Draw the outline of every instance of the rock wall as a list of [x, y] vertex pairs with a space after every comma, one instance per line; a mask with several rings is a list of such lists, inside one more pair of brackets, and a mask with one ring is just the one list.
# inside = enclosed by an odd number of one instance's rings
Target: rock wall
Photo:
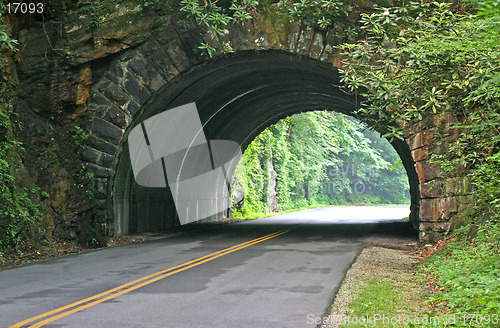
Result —
[[434, 242], [444, 237], [448, 232], [461, 226], [466, 223], [464, 213], [473, 201], [470, 195], [472, 186], [464, 167], [456, 167], [452, 172], [445, 172], [436, 164], [429, 160], [430, 154], [446, 154], [450, 145], [454, 143], [462, 131], [451, 127], [453, 123], [457, 123], [457, 119], [452, 113], [444, 113], [425, 118], [413, 126], [406, 127], [405, 136], [412, 152], [417, 173], [419, 177], [421, 197], [420, 208], [420, 224], [419, 229], [421, 242]]

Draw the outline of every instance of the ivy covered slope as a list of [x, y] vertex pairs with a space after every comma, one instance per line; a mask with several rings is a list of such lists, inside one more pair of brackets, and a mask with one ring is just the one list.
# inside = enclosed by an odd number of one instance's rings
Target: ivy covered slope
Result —
[[408, 179], [397, 154], [389, 143], [357, 121], [335, 112], [308, 112], [289, 117], [266, 129], [249, 145], [244, 154], [244, 165], [246, 169], [246, 194], [242, 208], [232, 215], [252, 216], [257, 213], [290, 210], [312, 205], [325, 204], [374, 203], [408, 203]]
[[11, 120], [15, 94], [16, 80], [11, 76], [12, 68], [12, 55], [16, 51], [17, 41], [11, 38], [9, 27], [5, 23], [5, 17], [1, 16], [5, 8], [5, 4], [0, 1], [0, 263], [4, 250], [13, 246], [23, 237], [20, 231], [25, 230], [23, 226], [31, 226], [33, 217], [39, 213], [39, 209], [31, 200], [31, 194], [37, 192], [37, 190], [16, 190], [14, 182], [14, 164], [21, 162], [18, 153], [21, 148], [20, 143], [15, 140], [13, 133], [12, 121]]

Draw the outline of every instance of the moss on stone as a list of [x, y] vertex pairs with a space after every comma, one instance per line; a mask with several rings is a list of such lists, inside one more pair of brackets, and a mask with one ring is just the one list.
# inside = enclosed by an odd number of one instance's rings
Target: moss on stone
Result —
[[286, 44], [286, 39], [288, 35], [292, 30], [294, 23], [296, 23], [293, 19], [287, 15], [280, 13], [277, 8], [277, 4], [272, 2], [271, 0], [261, 0], [258, 7], [259, 13], [259, 23], [258, 27], [249, 31], [253, 34], [263, 34], [265, 35], [270, 47], [272, 47], [280, 44], [282, 45]]

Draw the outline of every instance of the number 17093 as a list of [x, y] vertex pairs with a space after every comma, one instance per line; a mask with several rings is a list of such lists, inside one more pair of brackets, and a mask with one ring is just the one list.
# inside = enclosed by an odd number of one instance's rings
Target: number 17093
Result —
[[22, 2], [24, 3], [9, 3], [6, 5], [8, 13], [14, 13], [12, 14], [20, 13], [24, 14], [31, 13], [29, 14], [37, 13], [41, 14], [42, 13], [44, 8], [43, 3], [26, 3]]

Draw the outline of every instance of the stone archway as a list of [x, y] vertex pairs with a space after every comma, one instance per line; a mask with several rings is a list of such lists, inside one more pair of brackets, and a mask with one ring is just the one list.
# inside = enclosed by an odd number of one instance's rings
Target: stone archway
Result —
[[[227, 56], [208, 62], [177, 78], [174, 83], [166, 85], [155, 93], [145, 104], [128, 127], [133, 127], [139, 122], [163, 111], [191, 102], [196, 102], [207, 139], [225, 139], [235, 141], [245, 147], [266, 127], [287, 116], [304, 111], [324, 109], [336, 111], [352, 116], [359, 106], [357, 97], [343, 90], [337, 70], [330, 65], [302, 56], [281, 52], [266, 52], [250, 51]], [[141, 187], [134, 183], [128, 151], [125, 147], [117, 162], [115, 178], [112, 182], [113, 212], [115, 232], [121, 234], [142, 230], [161, 229], [175, 224], [175, 207], [171, 199], [168, 188], [154, 189]], [[418, 184], [418, 178], [409, 147], [405, 142], [396, 140], [392, 144], [403, 160], [410, 181], [412, 200], [412, 222], [418, 227], [420, 198]]]

